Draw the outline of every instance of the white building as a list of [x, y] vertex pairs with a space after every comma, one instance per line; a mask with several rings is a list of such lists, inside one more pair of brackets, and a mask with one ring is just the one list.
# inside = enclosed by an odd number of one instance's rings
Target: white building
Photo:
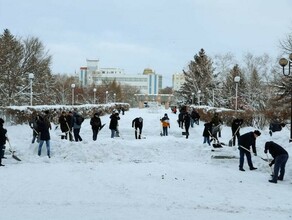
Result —
[[173, 90], [176, 91], [180, 90], [180, 89], [182, 85], [185, 81], [185, 77], [183, 73], [176, 73], [174, 74], [173, 74], [172, 78]]
[[140, 89], [141, 93], [150, 94], [157, 94], [162, 87], [162, 76], [157, 74], [150, 69], [145, 69], [142, 75], [133, 75], [125, 74], [124, 69], [114, 68], [99, 68], [98, 64], [99, 60], [87, 60], [87, 67], [80, 67], [80, 77], [79, 75], [80, 85], [83, 87], [94, 84], [95, 85], [101, 85], [103, 80], [110, 81], [115, 80], [122, 85], [127, 85], [134, 86]]

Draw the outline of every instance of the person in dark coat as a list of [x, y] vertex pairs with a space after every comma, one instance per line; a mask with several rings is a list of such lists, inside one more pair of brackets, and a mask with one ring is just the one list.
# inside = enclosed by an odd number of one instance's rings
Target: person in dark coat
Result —
[[[82, 141], [82, 139], [80, 135], [81, 125], [84, 120], [84, 119], [79, 113], [75, 111], [73, 114], [73, 122], [74, 120], [73, 126], [73, 130], [74, 138], [76, 142], [81, 141]], [[79, 123], [79, 119], [81, 120]]]
[[72, 141], [73, 139], [72, 131], [71, 131], [69, 123], [70, 125], [71, 123], [71, 116], [64, 111], [63, 111], [61, 115], [58, 120], [60, 125], [60, 128], [63, 133], [65, 133], [65, 135], [60, 137], [63, 139], [63, 138], [68, 139], [68, 135], [69, 136], [69, 140]]
[[38, 129], [37, 122], [39, 118], [38, 114], [35, 111], [32, 115], [30, 120], [29, 123], [30, 128], [33, 130], [33, 135], [32, 142], [30, 143], [34, 144], [36, 139], [37, 139], [37, 142], [39, 142], [39, 133]]
[[179, 126], [182, 130], [184, 126], [183, 121], [184, 111], [180, 111], [178, 115], [178, 120], [177, 121], [179, 125]]
[[4, 121], [1, 117], [0, 120], [0, 166], [4, 166], [6, 165], [2, 164], [2, 158], [4, 158], [5, 146], [7, 138], [6, 133], [7, 135], [7, 131], [4, 127], [3, 129], [4, 123]]
[[273, 132], [281, 131], [286, 125], [285, 123], [281, 123], [276, 121], [272, 122], [271, 122], [269, 126], [269, 131], [270, 129], [269, 133], [271, 137]]
[[41, 152], [44, 141], [45, 143], [46, 141], [47, 155], [50, 159], [51, 156], [50, 151], [50, 135], [51, 125], [48, 117], [47, 115], [43, 117], [41, 116], [40, 115], [38, 122], [37, 120], [37, 124], [39, 129], [40, 136], [40, 140], [38, 150], [38, 155], [41, 156]]
[[191, 113], [191, 127], [193, 127], [193, 125], [195, 122], [198, 126], [199, 124], [199, 122], [200, 116], [196, 109], [194, 107]]
[[[268, 141], [267, 143], [266, 141], [264, 153], [268, 154], [267, 153], [269, 152], [272, 155], [273, 159], [270, 163], [269, 166], [272, 166], [274, 163], [274, 171], [272, 180], [269, 180], [269, 182], [273, 183], [277, 183], [278, 180], [281, 180], [281, 182], [284, 178], [285, 172], [285, 168], [287, 161], [289, 157], [288, 153], [284, 148], [272, 141]], [[280, 175], [278, 176], [279, 171], [280, 171]]]
[[[218, 112], [216, 112], [212, 118], [211, 120], [212, 126], [216, 132], [212, 132], [213, 137], [217, 139], [217, 132], [219, 135], [220, 138], [221, 136], [221, 131], [220, 127], [222, 123], [223, 125], [223, 123], [220, 117]], [[215, 127], [218, 127], [218, 129], [215, 129]]]
[[203, 137], [204, 137], [203, 144], [207, 142], [210, 147], [210, 135], [212, 132], [212, 123], [210, 122], [208, 122], [204, 124]]
[[187, 110], [183, 116], [183, 123], [185, 127], [186, 137], [187, 140], [189, 136], [189, 129], [191, 122], [191, 116]]
[[252, 147], [252, 150], [255, 156], [257, 156], [256, 145], [256, 138], [260, 136], [261, 135], [260, 131], [256, 130], [255, 131], [246, 133], [240, 136], [238, 141], [239, 147], [240, 156], [239, 163], [239, 170], [242, 171], [246, 171], [243, 169], [244, 161], [244, 154], [247, 158], [247, 161], [251, 171], [252, 170], [258, 169], [254, 167], [251, 158], [251, 152], [250, 147]]
[[135, 118], [132, 122], [132, 127], [135, 128], [135, 138], [137, 139], [141, 139], [142, 130], [143, 126], [143, 119], [142, 117], [139, 117]]
[[101, 128], [102, 124], [101, 125], [101, 120], [98, 113], [94, 113], [94, 114], [90, 121], [90, 124], [92, 128], [93, 136], [93, 141], [96, 141], [98, 133]]
[[232, 123], [231, 127], [232, 133], [232, 143], [233, 145], [231, 146], [235, 146], [236, 138], [236, 136], [238, 140], [240, 136], [240, 127], [243, 123], [243, 119], [235, 118]]
[[111, 131], [111, 138], [114, 138], [116, 135], [118, 131], [118, 120], [120, 120], [119, 113], [117, 111], [113, 111], [112, 115], [110, 117], [110, 121], [109, 128]]

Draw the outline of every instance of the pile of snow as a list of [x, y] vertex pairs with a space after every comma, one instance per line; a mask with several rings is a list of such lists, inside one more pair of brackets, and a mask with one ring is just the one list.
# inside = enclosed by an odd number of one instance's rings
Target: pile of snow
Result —
[[[288, 143], [289, 133], [288, 129], [275, 133], [270, 137], [267, 129], [262, 131], [262, 135], [257, 140], [258, 157], [253, 157], [254, 166], [259, 168], [254, 171], [250, 171], [245, 160], [245, 172], [238, 171], [238, 149], [234, 147], [226, 147], [212, 151], [212, 147], [202, 143], [203, 122], [190, 129], [190, 137], [186, 139], [176, 121], [178, 116], [165, 109], [160, 108], [155, 111], [150, 111], [146, 109], [131, 109], [120, 116], [119, 126], [121, 137], [112, 139], [108, 127], [110, 119], [108, 114], [101, 117], [102, 123], [106, 123], [105, 127], [101, 130], [96, 141], [92, 141], [92, 133], [88, 118], [82, 125], [81, 132], [82, 142], [70, 142], [66, 140], [61, 140], [61, 130], [55, 128], [51, 129], [51, 159], [47, 158], [44, 144], [41, 157], [37, 156], [37, 144], [31, 144], [32, 131], [28, 125], [6, 126], [11, 145], [16, 151], [16, 155], [21, 158], [21, 163], [13, 159], [7, 154], [7, 159], [2, 162], [7, 166], [0, 168], [2, 178], [1, 185], [1, 196], [2, 202], [0, 207], [1, 219], [56, 219], [120, 219], [158, 220], [167, 219], [225, 219], [291, 219], [292, 175], [291, 163], [288, 159], [285, 180], [273, 185], [268, 182], [272, 170], [265, 161], [259, 157], [267, 158], [263, 151], [265, 142], [272, 140], [281, 145], [292, 155], [291, 144]], [[131, 121], [138, 116], [144, 118], [143, 138], [139, 140], [135, 139]], [[161, 128], [160, 119], [165, 113], [169, 115], [171, 126], [167, 137], [160, 137]], [[227, 145], [231, 137], [230, 127], [223, 126], [221, 141]], [[211, 157], [219, 155], [233, 157], [235, 159], [215, 159]], [[255, 130], [247, 127], [241, 129], [241, 134]]]

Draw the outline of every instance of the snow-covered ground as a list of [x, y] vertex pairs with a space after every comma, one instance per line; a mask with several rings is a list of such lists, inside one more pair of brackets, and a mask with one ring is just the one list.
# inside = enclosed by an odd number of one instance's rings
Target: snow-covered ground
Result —
[[[188, 140], [181, 134], [181, 130], [176, 122], [178, 116], [163, 108], [153, 112], [148, 109], [131, 109], [121, 116], [120, 125], [121, 138], [110, 139], [109, 120], [109, 115], [103, 116], [101, 121], [107, 124], [99, 134], [96, 142], [92, 141], [92, 133], [88, 118], [83, 124], [80, 132], [84, 142], [70, 142], [60, 139], [60, 129], [51, 131], [51, 141], [52, 159], [47, 159], [44, 146], [42, 157], [36, 155], [37, 144], [31, 146], [32, 131], [28, 125], [6, 126], [12, 147], [16, 150], [21, 162], [16, 161], [7, 153], [7, 159], [2, 162], [7, 166], [0, 168], [1, 182], [1, 194], [0, 219], [11, 220], [68, 220], [82, 219], [107, 220], [161, 220], [214, 219], [218, 220], [253, 219], [263, 220], [272, 219], [283, 220], [292, 219], [292, 172], [291, 159], [287, 162], [285, 180], [274, 184], [268, 182], [271, 173], [271, 169], [266, 162], [259, 157], [253, 157], [253, 163], [258, 169], [254, 171], [250, 171], [245, 160], [246, 173], [238, 170], [238, 151], [236, 147], [226, 147], [213, 152], [209, 146], [202, 143], [203, 122], [190, 129], [190, 136]], [[275, 133], [270, 137], [267, 130], [263, 130], [261, 135], [257, 140], [258, 155], [265, 158], [264, 145], [266, 141], [272, 140], [281, 145], [292, 155], [292, 146], [288, 142], [290, 132], [286, 127], [283, 131]], [[142, 116], [144, 120], [143, 139], [137, 141], [134, 137], [134, 130], [131, 126], [133, 118]], [[159, 120], [165, 113], [169, 114], [171, 126], [168, 137], [160, 137], [161, 126]], [[231, 136], [231, 128], [223, 126], [221, 141], [227, 144]], [[236, 156], [236, 159], [213, 159], [211, 155], [221, 155]], [[255, 129], [246, 127], [241, 129], [241, 134]]]

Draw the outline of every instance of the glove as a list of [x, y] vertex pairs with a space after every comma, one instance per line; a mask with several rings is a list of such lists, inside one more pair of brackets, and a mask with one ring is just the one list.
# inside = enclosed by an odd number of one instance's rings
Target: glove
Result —
[[254, 153], [254, 156], [257, 156], [257, 153]]

